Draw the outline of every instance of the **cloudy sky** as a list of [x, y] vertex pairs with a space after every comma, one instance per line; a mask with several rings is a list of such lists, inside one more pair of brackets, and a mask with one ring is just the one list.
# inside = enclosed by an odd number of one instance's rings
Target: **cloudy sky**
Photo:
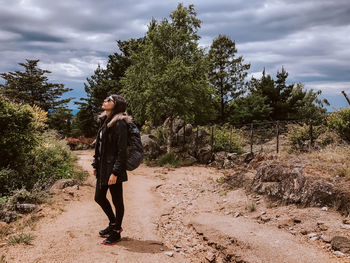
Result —
[[[331, 108], [338, 108], [348, 106], [340, 91], [345, 90], [350, 97], [350, 0], [345, 0], [194, 0], [181, 2], [185, 5], [194, 4], [197, 15], [203, 22], [199, 32], [201, 46], [209, 47], [213, 39], [219, 34], [225, 34], [235, 41], [240, 55], [244, 57], [246, 62], [252, 63], [249, 76], [259, 77], [264, 67], [272, 76], [283, 66], [289, 73], [290, 83], [303, 82], [307, 89], [321, 89], [323, 94], [331, 103]], [[86, 78], [92, 75], [98, 64], [105, 65], [108, 55], [117, 51], [116, 40], [125, 40], [144, 36], [147, 30], [147, 26], [152, 18], [159, 20], [168, 16], [176, 8], [179, 1], [131, 0], [127, 1], [115, 0], [64, 0], [58, 1], [36, 0], [0, 0], [0, 72], [7, 72], [20, 69], [17, 63], [30, 59], [40, 59], [40, 67], [52, 71], [49, 77], [50, 81], [62, 83], [74, 90], [67, 95], [79, 98], [85, 96], [83, 86]], [[71, 108], [77, 107], [72, 104]]]

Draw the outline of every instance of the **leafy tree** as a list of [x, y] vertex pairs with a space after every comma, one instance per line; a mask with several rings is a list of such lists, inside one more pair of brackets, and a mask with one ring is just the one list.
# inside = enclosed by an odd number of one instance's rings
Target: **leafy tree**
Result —
[[38, 64], [39, 60], [26, 60], [26, 63], [19, 63], [20, 66], [24, 67], [24, 71], [18, 71], [6, 73], [1, 73], [0, 76], [5, 80], [5, 84], [0, 84], [0, 92], [15, 101], [19, 102], [26, 103], [32, 106], [37, 104], [42, 110], [48, 111], [64, 107], [72, 98], [63, 99], [59, 100], [63, 93], [70, 91], [73, 89], [65, 88], [63, 84], [53, 83], [49, 83], [46, 75], [52, 72], [38, 68]]
[[27, 104], [32, 106], [36, 105], [48, 113], [48, 117], [49, 127], [57, 130], [66, 136], [69, 132], [66, 127], [63, 131], [62, 126], [67, 120], [72, 118], [72, 114], [67, 108], [66, 104], [73, 98], [61, 99], [60, 98], [63, 94], [71, 90], [70, 88], [65, 88], [63, 84], [53, 83], [48, 82], [47, 74], [51, 73], [50, 71], [41, 69], [38, 66], [39, 60], [26, 60], [26, 63], [19, 63], [24, 69], [24, 71], [18, 71], [0, 74], [1, 77], [5, 80], [5, 84], [0, 84], [0, 92], [7, 97], [16, 102]]
[[[132, 64], [127, 70], [125, 76], [122, 80], [124, 86], [123, 92], [127, 99], [134, 116], [139, 123], [148, 120], [158, 124], [168, 118], [170, 127], [172, 127], [174, 118], [178, 116], [188, 121], [196, 123], [206, 120], [210, 117], [210, 101], [211, 91], [209, 86], [207, 77], [208, 67], [203, 51], [198, 45], [199, 36], [197, 32], [200, 27], [201, 22], [196, 16], [193, 5], [185, 8], [182, 4], [178, 4], [177, 9], [170, 14], [170, 20], [165, 18], [159, 22], [153, 19], [148, 28], [145, 43], [141, 46], [139, 51], [132, 54]], [[169, 153], [172, 142], [172, 129], [169, 129], [167, 148]]]
[[101, 110], [101, 106], [104, 99], [111, 94], [120, 94], [122, 89], [120, 80], [124, 75], [126, 70], [131, 64], [131, 55], [145, 39], [140, 38], [138, 39], [131, 39], [127, 41], [117, 41], [118, 47], [120, 51], [110, 55], [106, 68], [105, 70], [99, 65], [90, 78], [87, 78], [87, 83], [84, 83], [84, 88], [88, 98], [82, 98], [81, 102], [77, 102], [80, 110], [77, 114], [74, 125], [74, 135], [82, 134], [86, 136], [91, 137], [95, 135], [97, 127], [95, 117]]
[[250, 123], [254, 121], [262, 121], [268, 119], [272, 111], [272, 107], [267, 103], [267, 98], [260, 95], [253, 93], [251, 93], [246, 96], [239, 98], [232, 102], [234, 104], [231, 108], [229, 119], [230, 122], [235, 124]]
[[210, 65], [209, 74], [210, 83], [215, 89], [215, 98], [217, 106], [216, 108], [220, 110], [219, 117], [222, 122], [225, 122], [229, 109], [230, 101], [234, 100], [245, 92], [245, 84], [244, 80], [250, 67], [250, 64], [243, 64], [243, 56], [236, 57], [237, 50], [234, 42], [227, 35], [219, 35], [213, 42], [209, 51], [209, 61]]
[[[264, 98], [264, 104], [260, 103], [261, 107], [266, 107], [267, 104], [270, 108], [270, 112], [266, 118], [274, 120], [280, 120], [297, 119], [323, 117], [326, 110], [322, 107], [328, 103], [326, 100], [322, 101], [317, 97], [321, 94], [321, 90], [316, 92], [312, 90], [306, 91], [302, 83], [286, 85], [288, 74], [283, 67], [280, 73], [278, 70], [275, 80], [263, 70], [262, 79], [257, 79], [253, 78], [249, 84], [249, 88], [252, 95]], [[263, 108], [255, 109], [261, 112]], [[268, 114], [268, 111], [264, 112]]]

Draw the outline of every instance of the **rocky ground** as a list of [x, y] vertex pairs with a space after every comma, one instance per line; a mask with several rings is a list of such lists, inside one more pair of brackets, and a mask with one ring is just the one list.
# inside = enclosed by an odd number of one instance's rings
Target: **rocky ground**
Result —
[[[35, 226], [24, 230], [33, 234], [34, 238], [30, 245], [19, 244], [15, 245], [7, 245], [4, 239], [1, 243], [0, 253], [3, 257], [0, 262], [350, 262], [350, 258], [346, 252], [346, 240], [334, 239], [335, 236], [350, 237], [350, 220], [333, 209], [326, 207], [298, 208], [295, 204], [285, 205], [270, 201], [265, 195], [247, 191], [244, 185], [236, 186], [228, 183], [227, 179], [241, 169], [247, 179], [252, 178], [257, 174], [253, 166], [249, 167], [220, 170], [212, 167], [192, 166], [179, 168], [142, 166], [129, 174], [129, 180], [125, 185], [124, 192], [126, 211], [124, 221], [123, 241], [114, 246], [103, 246], [97, 234], [98, 230], [107, 224], [107, 219], [93, 199], [95, 181], [91, 173], [91, 151], [78, 151], [80, 165], [90, 172], [90, 176], [82, 187], [70, 187], [57, 191], [56, 198], [51, 204], [44, 205], [36, 212], [39, 219]], [[337, 245], [342, 252], [331, 249]]]

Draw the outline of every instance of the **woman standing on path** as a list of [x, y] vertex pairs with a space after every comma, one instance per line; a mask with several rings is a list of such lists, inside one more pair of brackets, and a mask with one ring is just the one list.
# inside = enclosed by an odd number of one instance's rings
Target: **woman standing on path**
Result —
[[[94, 170], [94, 174], [97, 178], [96, 185], [95, 200], [101, 207], [109, 220], [109, 225], [104, 229], [99, 232], [100, 236], [107, 237], [102, 243], [106, 245], [111, 245], [121, 240], [122, 227], [121, 227], [124, 214], [123, 191], [122, 182], [127, 181], [127, 175], [126, 171], [128, 122], [131, 122], [131, 117], [126, 114], [126, 101], [121, 95], [111, 95], [105, 99], [102, 105], [103, 112], [100, 116], [98, 121], [99, 127], [97, 134], [96, 140], [94, 160], [92, 164]], [[112, 200], [116, 213], [113, 212], [111, 205], [106, 196], [108, 188], [112, 196]]]

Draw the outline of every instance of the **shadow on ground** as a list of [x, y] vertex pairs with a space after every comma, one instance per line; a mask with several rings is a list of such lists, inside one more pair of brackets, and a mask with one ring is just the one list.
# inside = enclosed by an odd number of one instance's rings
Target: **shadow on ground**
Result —
[[162, 242], [151, 240], [138, 240], [131, 238], [127, 237], [123, 237], [121, 241], [116, 244], [119, 246], [121, 246], [127, 249], [128, 251], [140, 253], [161, 253], [161, 252], [169, 250], [166, 246], [164, 246]]

